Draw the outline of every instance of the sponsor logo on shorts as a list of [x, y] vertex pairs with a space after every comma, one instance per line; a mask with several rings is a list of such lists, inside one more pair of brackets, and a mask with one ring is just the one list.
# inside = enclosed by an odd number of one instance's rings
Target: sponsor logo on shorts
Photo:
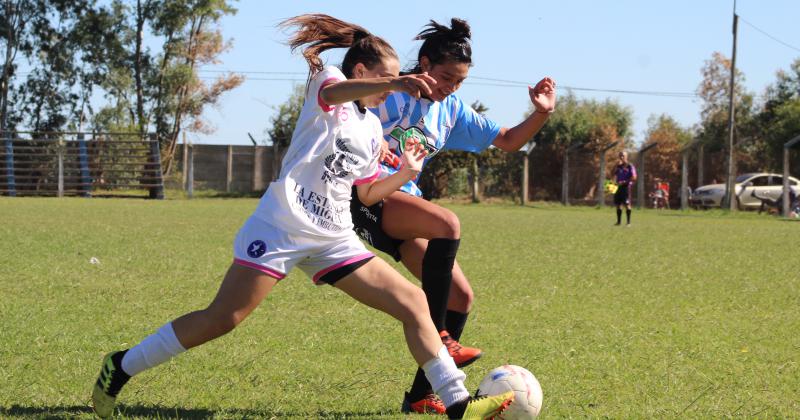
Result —
[[262, 256], [266, 253], [267, 249], [265, 242], [261, 240], [254, 241], [248, 246], [247, 251], [248, 256], [252, 258], [258, 258]]
[[371, 235], [367, 229], [363, 228], [357, 228], [355, 229], [354, 229], [356, 233], [362, 240], [366, 241], [372, 246], [374, 246], [373, 240]]
[[366, 217], [376, 223], [377, 223], [377, 216], [371, 213], [369, 209], [365, 206], [361, 206], [360, 211], [364, 213], [365, 217]]

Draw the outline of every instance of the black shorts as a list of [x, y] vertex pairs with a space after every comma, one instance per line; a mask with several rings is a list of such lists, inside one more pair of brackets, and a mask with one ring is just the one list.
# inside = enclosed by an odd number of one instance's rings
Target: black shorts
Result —
[[325, 274], [319, 278], [319, 282], [328, 284], [334, 286], [338, 281], [357, 270], [359, 268], [364, 265], [371, 260], [374, 256], [374, 255], [356, 262], [339, 267]]
[[382, 229], [382, 213], [383, 201], [368, 207], [361, 203], [356, 192], [356, 187], [353, 186], [351, 200], [351, 215], [354, 226], [354, 230], [359, 237], [373, 247], [393, 257], [396, 261], [400, 261], [401, 257], [399, 247], [404, 241], [390, 237]]
[[631, 204], [631, 200], [629, 184], [623, 184], [618, 186], [618, 188], [614, 196], [614, 204], [618, 206], [621, 205], [627, 205]]

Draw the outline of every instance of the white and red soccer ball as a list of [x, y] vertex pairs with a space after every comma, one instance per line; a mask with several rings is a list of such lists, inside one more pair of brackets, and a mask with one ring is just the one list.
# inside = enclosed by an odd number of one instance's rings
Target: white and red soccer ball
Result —
[[541, 411], [543, 399], [542, 389], [538, 381], [532, 373], [526, 369], [515, 365], [504, 365], [490, 371], [481, 382], [477, 392], [478, 396], [499, 394], [513, 389], [516, 397], [510, 406], [495, 418], [499, 420], [523, 420], [534, 419]]

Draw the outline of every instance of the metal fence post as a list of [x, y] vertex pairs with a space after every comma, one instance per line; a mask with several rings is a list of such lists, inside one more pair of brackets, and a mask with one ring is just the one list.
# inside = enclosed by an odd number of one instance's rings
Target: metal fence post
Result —
[[227, 149], [226, 174], [226, 193], [231, 193], [231, 188], [233, 176], [233, 146], [228, 144]]
[[163, 178], [159, 143], [155, 133], [151, 133], [149, 137], [150, 155], [150, 164], [145, 166], [147, 169], [151, 169], [150, 173], [152, 174], [155, 182], [155, 184], [149, 187], [149, 198], [156, 199], [164, 199], [164, 193]]
[[527, 149], [523, 153], [523, 163], [522, 184], [521, 199], [521, 203], [524, 207], [529, 201], [529, 197], [530, 175], [529, 165], [530, 155], [536, 146], [536, 142], [532, 140], [527, 145]]
[[680, 204], [680, 208], [684, 211], [688, 209], [688, 154], [688, 150], [684, 150], [682, 154], [681, 179]]
[[59, 138], [57, 142], [57, 190], [58, 188], [57, 197], [62, 198], [64, 195], [64, 146], [63, 139]]
[[81, 185], [79, 189], [81, 191], [80, 196], [83, 197], [91, 197], [91, 181], [88, 162], [88, 151], [86, 142], [84, 137], [84, 133], [78, 132], [77, 138], [79, 153], [80, 181]]
[[193, 150], [193, 146], [189, 143], [187, 150], [187, 156], [186, 182], [186, 186], [185, 186], [188, 198], [193, 198], [194, 176], [194, 167]]
[[[689, 197], [688, 190], [688, 161], [689, 153], [696, 145], [698, 148], [698, 160], [702, 160], [702, 150], [703, 146], [698, 139], [692, 141], [682, 149], [681, 186], [680, 198], [681, 200], [681, 210], [688, 210], [688, 201]], [[702, 163], [699, 163], [698, 171], [702, 171]], [[702, 180], [702, 176], [698, 174], [698, 180]], [[699, 183], [697, 187], [701, 186]]]
[[783, 157], [783, 167], [782, 208], [782, 214], [785, 218], [789, 216], [790, 204], [790, 196], [789, 191], [790, 185], [789, 181], [790, 171], [790, 149], [800, 141], [800, 136], [797, 136], [784, 144]]
[[16, 188], [14, 164], [14, 158], [13, 141], [10, 132], [3, 132], [4, 137], [5, 149], [6, 182], [6, 187], [8, 196], [15, 197], [16, 195]]

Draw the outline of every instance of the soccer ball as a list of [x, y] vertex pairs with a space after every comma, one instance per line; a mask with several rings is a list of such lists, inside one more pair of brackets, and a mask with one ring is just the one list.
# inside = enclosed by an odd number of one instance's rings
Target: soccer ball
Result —
[[491, 371], [482, 379], [477, 392], [477, 396], [494, 395], [513, 389], [516, 397], [509, 407], [495, 418], [507, 420], [521, 420], [532, 419], [538, 416], [542, 407], [543, 394], [539, 382], [531, 372], [519, 366], [513, 365], [504, 365]]

